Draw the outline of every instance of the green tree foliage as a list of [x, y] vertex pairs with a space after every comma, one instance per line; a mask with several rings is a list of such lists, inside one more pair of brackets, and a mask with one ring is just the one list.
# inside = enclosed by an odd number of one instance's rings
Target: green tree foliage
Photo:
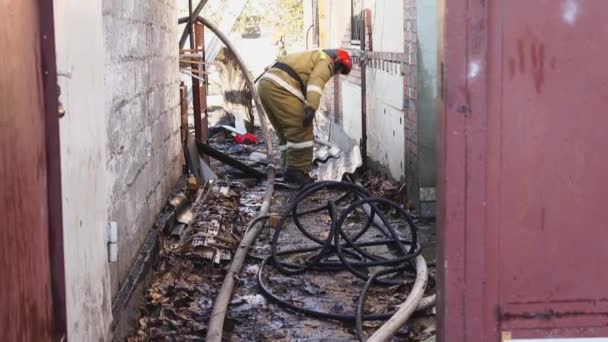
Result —
[[271, 26], [275, 32], [282, 32], [285, 36], [287, 46], [291, 46], [294, 43], [303, 40], [303, 0], [250, 0], [243, 11], [235, 26], [234, 31], [239, 32], [244, 32], [249, 17], [256, 16], [260, 18], [260, 25], [265, 26]]

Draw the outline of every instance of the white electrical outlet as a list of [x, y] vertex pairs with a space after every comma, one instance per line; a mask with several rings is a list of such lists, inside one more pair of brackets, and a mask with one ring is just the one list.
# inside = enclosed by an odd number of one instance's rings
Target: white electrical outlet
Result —
[[118, 228], [116, 222], [110, 222], [106, 227], [106, 239], [108, 254], [108, 262], [117, 262], [118, 258], [118, 247], [117, 243], [118, 239]]

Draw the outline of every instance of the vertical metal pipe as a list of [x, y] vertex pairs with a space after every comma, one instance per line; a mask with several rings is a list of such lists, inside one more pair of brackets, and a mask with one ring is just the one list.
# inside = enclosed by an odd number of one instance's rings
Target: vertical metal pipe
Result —
[[[206, 141], [208, 137], [208, 120], [207, 95], [208, 75], [205, 74], [206, 68], [206, 64], [201, 64], [199, 69], [203, 71], [202, 75], [205, 81], [200, 84], [198, 89], [199, 93], [199, 98], [201, 114], [201, 137], [200, 141]], [[205, 26], [198, 22], [194, 22], [195, 36], [195, 50], [193, 53], [199, 54], [199, 50], [201, 55], [200, 60], [201, 62], [205, 62], [205, 45], [204, 34]]]
[[187, 17], [185, 21], [186, 25], [179, 40], [179, 47], [181, 50], [184, 46], [187, 39], [191, 32], [192, 23], [195, 22], [200, 13], [206, 4], [208, 0], [201, 0], [197, 6], [193, 11], [192, 6], [190, 1], [190, 11], [189, 20]]
[[360, 23], [360, 36], [361, 34], [360, 43], [360, 47], [362, 54], [362, 58], [360, 59], [361, 81], [361, 125], [362, 129], [361, 134], [361, 140], [360, 145], [362, 161], [364, 169], [367, 165], [367, 115], [366, 84], [366, 63], [367, 61], [365, 56], [366, 46], [366, 29], [365, 20], [366, 16], [363, 14]]
[[182, 143], [187, 141], [188, 131], [188, 95], [187, 97], [188, 91], [187, 86], [181, 81], [180, 88], [180, 110], [181, 124], [180, 128], [181, 138]]
[[[195, 136], [196, 140], [203, 141], [203, 135], [202, 128], [201, 115], [200, 86], [200, 82], [196, 77], [192, 77], [193, 110], [194, 114], [194, 118]], [[192, 53], [196, 49], [195, 34], [195, 29], [193, 24], [192, 26], [192, 14], [193, 16], [192, 0], [189, 0], [189, 17], [191, 21], [189, 22], [190, 26], [190, 47]], [[191, 66], [191, 70], [194, 71], [193, 74], [198, 74], [197, 72], [199, 65], [192, 62]]]
[[334, 103], [334, 121], [337, 122], [341, 122], [342, 120], [341, 106], [340, 100], [341, 102], [341, 77], [337, 74], [333, 81], [334, 89], [333, 99]]

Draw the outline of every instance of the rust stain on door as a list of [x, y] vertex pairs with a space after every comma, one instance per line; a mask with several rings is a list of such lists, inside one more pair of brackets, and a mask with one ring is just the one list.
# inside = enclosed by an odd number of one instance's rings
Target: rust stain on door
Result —
[[[475, 1], [445, 0], [444, 4], [445, 22], [442, 61], [446, 66], [446, 97], [440, 117], [439, 199], [440, 273], [440, 342], [499, 341], [501, 331], [509, 331], [514, 339], [557, 337], [608, 337], [607, 265], [608, 214], [604, 192], [608, 187], [608, 154], [602, 153], [608, 125], [608, 70], [605, 66], [608, 55], [605, 42], [608, 29], [604, 15], [608, 10], [608, 2], [575, 0], [536, 1], [522, 0], [486, 0], [484, 5]], [[467, 67], [472, 61], [486, 64], [477, 77], [484, 80], [482, 87], [473, 82], [466, 83]], [[481, 35], [488, 54], [481, 57], [466, 37], [480, 34], [479, 20], [487, 23]], [[462, 94], [469, 94], [470, 116], [459, 115], [455, 105], [464, 102]]]

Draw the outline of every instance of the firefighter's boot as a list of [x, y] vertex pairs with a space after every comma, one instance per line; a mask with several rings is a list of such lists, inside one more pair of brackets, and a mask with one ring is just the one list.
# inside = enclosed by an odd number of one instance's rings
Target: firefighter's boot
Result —
[[306, 173], [298, 169], [287, 168], [284, 174], [284, 178], [285, 183], [296, 185], [300, 187], [314, 182], [314, 179], [312, 178]]

